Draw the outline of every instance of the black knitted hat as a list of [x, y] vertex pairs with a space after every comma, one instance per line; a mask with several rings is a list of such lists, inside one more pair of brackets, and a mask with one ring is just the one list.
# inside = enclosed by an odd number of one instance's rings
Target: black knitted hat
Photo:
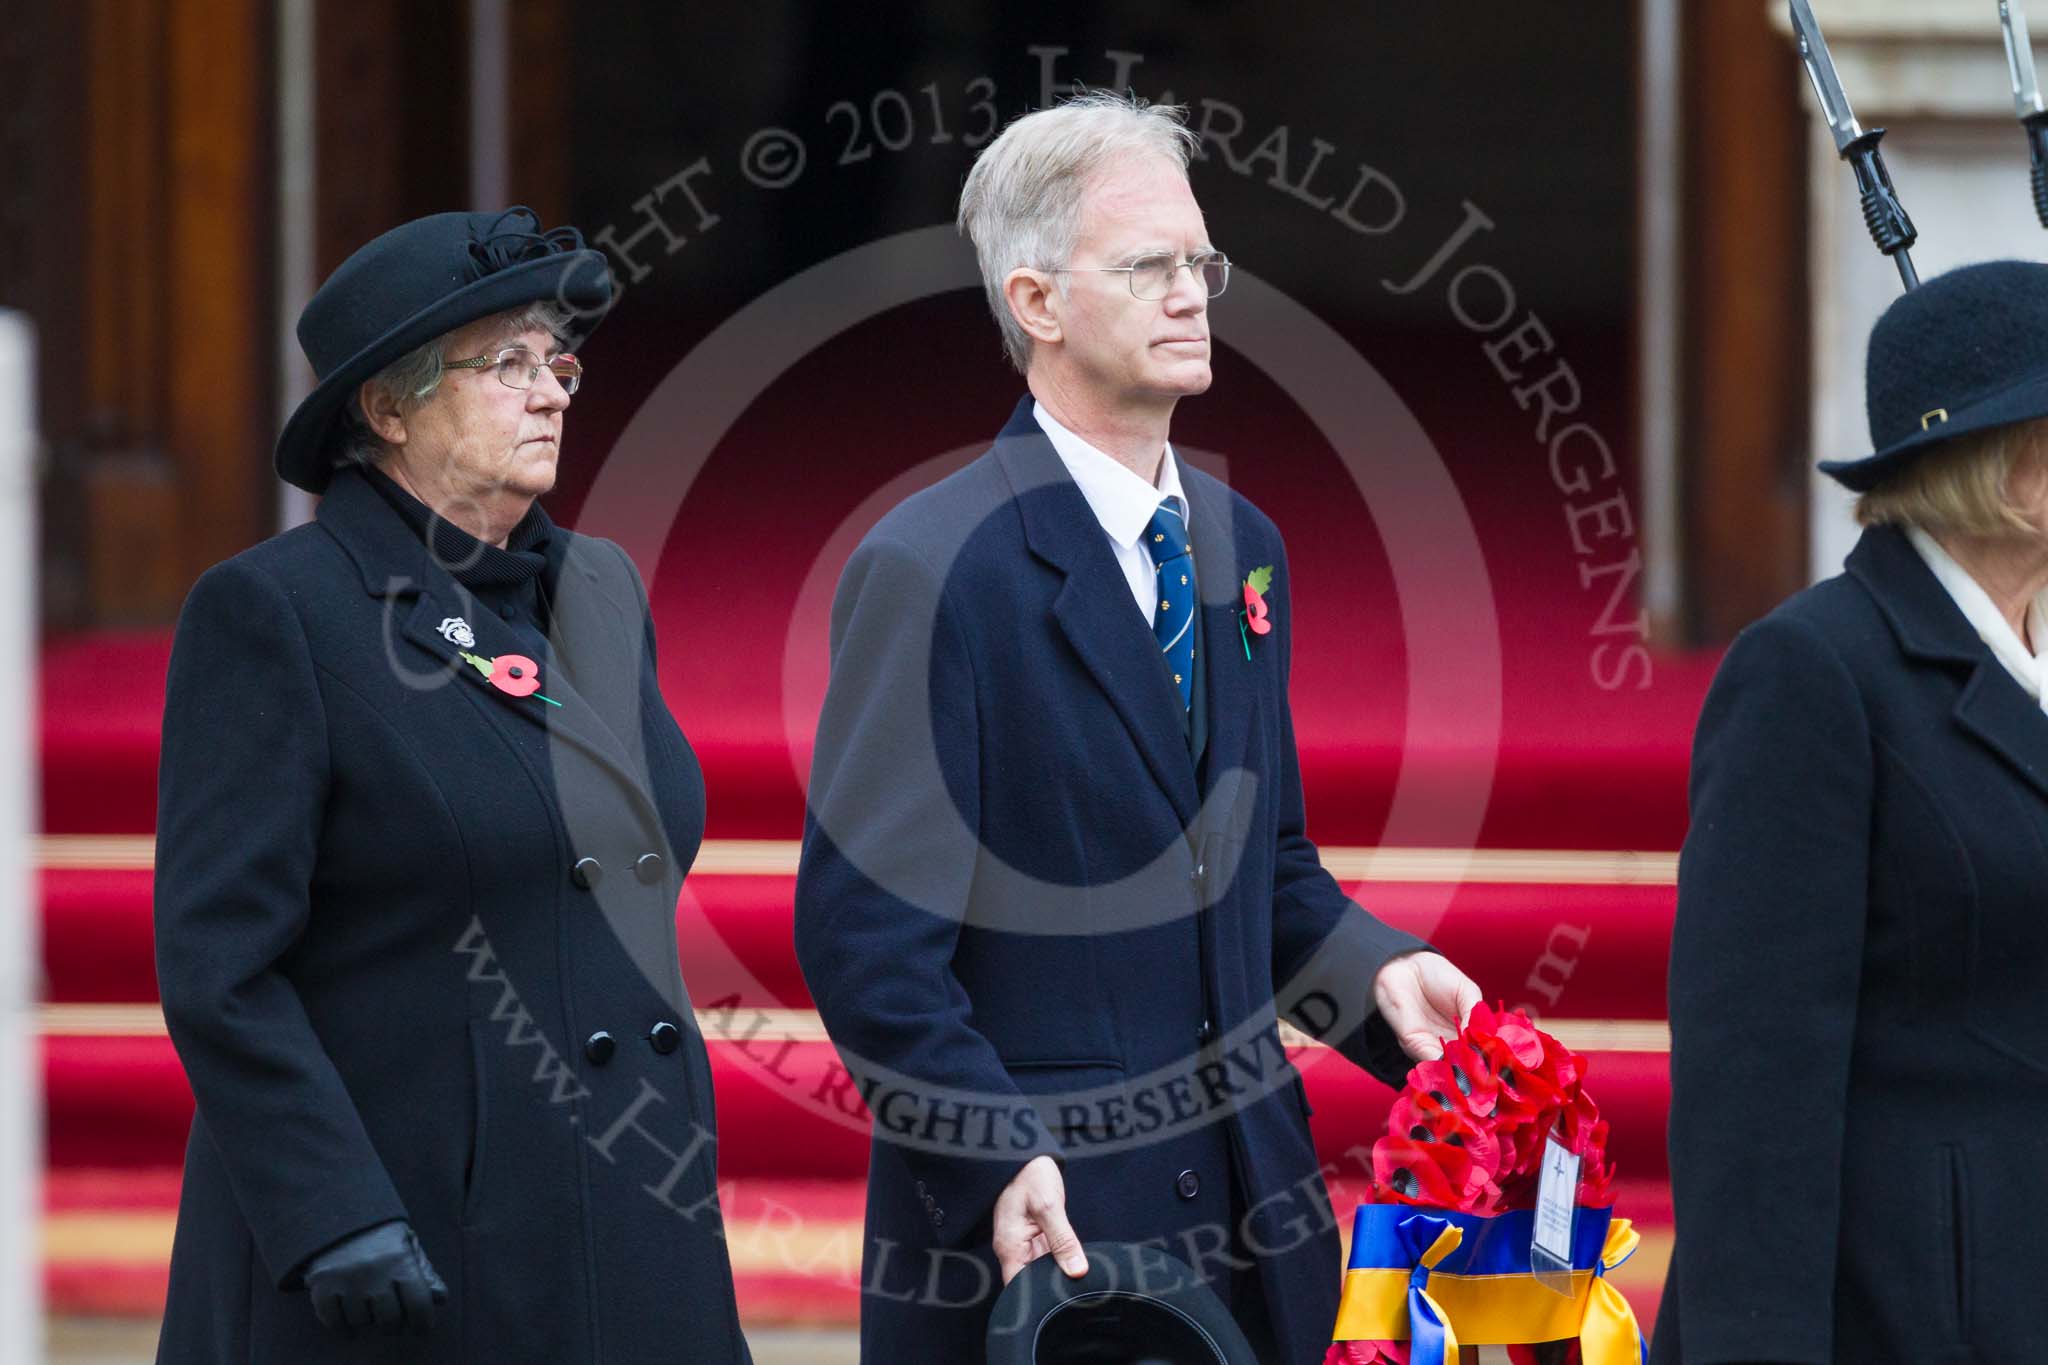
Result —
[[2048, 415], [2048, 264], [2004, 259], [1965, 266], [1940, 275], [1895, 300], [1873, 327], [1866, 359], [1866, 408], [1875, 453], [1857, 460], [1822, 461], [1819, 468], [1849, 488], [1863, 493], [1907, 466], [1916, 456], [1954, 437]]

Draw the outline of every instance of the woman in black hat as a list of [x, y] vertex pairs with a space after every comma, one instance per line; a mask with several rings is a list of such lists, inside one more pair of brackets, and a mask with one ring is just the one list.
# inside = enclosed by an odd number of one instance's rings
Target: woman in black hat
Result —
[[2048, 1261], [2048, 1167], [2041, 1159], [2048, 1078], [2048, 715], [2043, 714], [2048, 608], [2048, 265], [1999, 261], [1956, 270], [1899, 299], [1875, 326], [1867, 355], [1867, 399], [1876, 454], [1821, 467], [1853, 491], [1865, 530], [1843, 573], [1799, 594], [1741, 634], [1721, 667], [1698, 726], [1671, 967], [1672, 1083], [1670, 1142], [1678, 1237], [1651, 1353], [1654, 1362], [2048, 1361], [2048, 1325], [2037, 1306], [2039, 1268]]
[[164, 1013], [196, 1096], [159, 1358], [180, 1365], [343, 1362], [726, 1365], [746, 1360], [717, 1204], [710, 1066], [678, 973], [674, 906], [704, 829], [702, 773], [659, 692], [645, 589], [616, 545], [556, 528], [534, 500], [551, 489], [580, 366], [563, 337], [594, 324], [611, 298], [606, 263], [569, 228], [542, 234], [526, 209], [442, 214], [395, 228], [353, 255], [311, 300], [297, 330], [321, 382], [288, 423], [275, 452], [280, 476], [323, 497], [317, 519], [208, 570], [185, 603], [169, 668], [155, 866], [157, 957]]

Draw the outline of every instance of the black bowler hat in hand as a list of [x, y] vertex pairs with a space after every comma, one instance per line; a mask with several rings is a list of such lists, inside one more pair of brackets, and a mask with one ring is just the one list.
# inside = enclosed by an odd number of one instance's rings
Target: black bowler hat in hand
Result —
[[1895, 300], [1873, 327], [1866, 360], [1866, 406], [1875, 453], [1860, 459], [1821, 462], [1820, 469], [1854, 491], [1866, 492], [1945, 439], [2048, 415], [2048, 265], [2015, 259], [1967, 265], [1939, 276]]
[[1050, 1256], [1040, 1256], [1017, 1274], [996, 1301], [987, 1338], [987, 1365], [1259, 1365], [1255, 1353], [1219, 1299], [1186, 1264], [1149, 1245], [1105, 1242], [1084, 1245], [1089, 1271], [1078, 1279], [1068, 1277]]
[[297, 337], [320, 382], [287, 421], [275, 448], [275, 468], [282, 479], [315, 494], [325, 490], [333, 471], [332, 437], [338, 416], [357, 389], [386, 366], [437, 337], [488, 316], [541, 301], [553, 301], [574, 315], [579, 333], [587, 337], [612, 302], [612, 278], [602, 253], [586, 248], [577, 229], [562, 226], [543, 233], [532, 210], [517, 205], [499, 212], [446, 212], [417, 219], [385, 232], [347, 258], [310, 299], [297, 324]]

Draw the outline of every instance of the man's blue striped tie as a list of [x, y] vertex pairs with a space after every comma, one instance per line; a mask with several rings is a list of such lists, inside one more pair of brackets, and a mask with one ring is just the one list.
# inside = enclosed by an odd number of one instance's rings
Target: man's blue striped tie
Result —
[[1155, 564], [1157, 591], [1153, 615], [1154, 632], [1185, 709], [1190, 705], [1192, 692], [1194, 632], [1193, 628], [1196, 594], [1185, 507], [1180, 498], [1168, 496], [1152, 516], [1142, 539]]

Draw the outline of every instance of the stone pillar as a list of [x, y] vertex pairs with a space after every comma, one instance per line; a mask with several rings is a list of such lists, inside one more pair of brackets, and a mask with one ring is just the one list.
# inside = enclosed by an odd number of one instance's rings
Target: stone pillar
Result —
[[[41, 1161], [39, 1130], [43, 1109], [37, 1048], [35, 985], [39, 974], [33, 865], [35, 669], [22, 666], [0, 700], [0, 1362], [41, 1360], [40, 1195]], [[24, 315], [0, 310], [0, 654], [21, 662], [38, 658], [35, 612], [34, 368], [33, 335]]]
[[[1811, 0], [1849, 100], [1861, 126], [1887, 128], [1882, 147], [1895, 187], [1920, 236], [1912, 254], [1922, 280], [1958, 265], [1994, 257], [2048, 257], [2048, 238], [2032, 210], [2027, 147], [2012, 104], [1997, 5], [1991, 0]], [[1839, 158], [1808, 86], [1805, 94], [1810, 120], [1809, 235], [1813, 362], [1812, 458], [1856, 458], [1872, 450], [1863, 401], [1864, 349], [1871, 326], [1902, 289], [1894, 264], [1876, 251], [1863, 224], [1852, 172]], [[1835, 574], [1857, 536], [1847, 492], [1815, 472], [1810, 514], [1813, 577]], [[1792, 40], [1785, 0], [1766, 0], [1788, 42]], [[2029, 18], [2048, 26], [2048, 0], [2035, 0]], [[2037, 58], [2048, 73], [2048, 53], [2036, 45]]]

